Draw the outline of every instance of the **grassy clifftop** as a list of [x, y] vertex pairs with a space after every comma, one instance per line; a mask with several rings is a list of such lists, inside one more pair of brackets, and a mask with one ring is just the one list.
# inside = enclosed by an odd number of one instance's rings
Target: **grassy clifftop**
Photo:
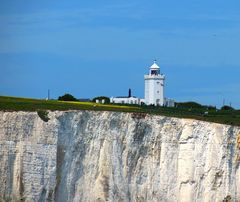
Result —
[[0, 96], [0, 110], [13, 111], [27, 111], [48, 110], [64, 110], [62, 111], [69, 110], [96, 110], [117, 111], [136, 111], [140, 109], [140, 107], [127, 106], [123, 106], [106, 104], [99, 104], [91, 102], [79, 102], [67, 101], [49, 100], [45, 100], [26, 98], [10, 97], [4, 96]]
[[[35, 99], [23, 98], [0, 96], [0, 111], [28, 111], [51, 110], [53, 111], [58, 110], [87, 110], [108, 111], [129, 112], [149, 114], [161, 115], [173, 117], [184, 118], [189, 118], [206, 121], [219, 123], [240, 126], [240, 110], [221, 110], [209, 109], [206, 114], [206, 109], [198, 108], [174, 108], [162, 107], [134, 106], [130, 105], [128, 106], [108, 104], [98, 104], [90, 102], [68, 102], [53, 100], [48, 100], [50, 101]], [[134, 116], [137, 117], [143, 117], [141, 116]]]

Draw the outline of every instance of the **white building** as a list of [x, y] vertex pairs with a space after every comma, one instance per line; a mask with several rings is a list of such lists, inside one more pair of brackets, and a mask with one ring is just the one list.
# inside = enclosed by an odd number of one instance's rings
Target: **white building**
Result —
[[164, 87], [165, 75], [161, 74], [160, 73], [160, 68], [156, 63], [156, 61], [154, 61], [154, 63], [149, 69], [149, 73], [148, 75], [144, 75], [145, 83], [145, 104], [148, 105], [157, 105], [162, 106], [165, 104], [164, 97]]
[[164, 106], [170, 107], [174, 107], [175, 105], [175, 100], [167, 98], [165, 98], [164, 102]]
[[141, 104], [140, 101], [142, 101], [138, 98], [134, 96], [132, 96], [131, 91], [131, 89], [129, 89], [129, 91], [128, 96], [125, 96], [111, 97], [110, 100], [111, 103], [126, 104], [136, 104], [140, 105]]
[[139, 106], [140, 102], [140, 99], [136, 97], [128, 97], [120, 96], [118, 97], [111, 97], [110, 100], [111, 103], [126, 104], [138, 104]]

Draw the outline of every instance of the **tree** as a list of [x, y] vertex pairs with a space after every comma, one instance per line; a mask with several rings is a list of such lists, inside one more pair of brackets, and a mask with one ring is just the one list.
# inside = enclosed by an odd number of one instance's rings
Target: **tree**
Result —
[[234, 108], [230, 106], [225, 105], [221, 107], [221, 110], [234, 110]]
[[59, 96], [58, 100], [63, 101], [77, 101], [77, 99], [72, 95], [67, 93], [62, 96]]

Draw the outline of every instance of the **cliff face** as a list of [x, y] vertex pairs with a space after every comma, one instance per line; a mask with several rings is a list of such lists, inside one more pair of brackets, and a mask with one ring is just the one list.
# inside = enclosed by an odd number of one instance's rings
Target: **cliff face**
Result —
[[49, 112], [50, 121], [43, 122], [35, 112], [0, 112], [0, 200], [13, 201], [19, 200], [34, 201], [157, 201], [217, 201], [230, 200], [235, 201], [240, 200], [240, 128], [224, 125], [193, 120], [172, 118], [157, 116], [138, 116], [128, 113], [79, 111], [71, 111], [67, 112]]

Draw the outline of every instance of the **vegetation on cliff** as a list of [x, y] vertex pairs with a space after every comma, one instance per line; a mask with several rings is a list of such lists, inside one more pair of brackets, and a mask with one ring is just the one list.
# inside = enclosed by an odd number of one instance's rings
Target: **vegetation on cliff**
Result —
[[230, 110], [223, 108], [219, 110], [213, 107], [207, 107], [205, 106], [201, 107], [197, 105], [190, 107], [183, 107], [183, 105], [180, 107], [171, 107], [173, 108], [165, 107], [146, 106], [130, 105], [104, 104], [98, 104], [91, 102], [78, 102], [70, 101], [44, 100], [12, 97], [0, 96], [0, 110], [5, 111], [30, 111], [53, 110], [51, 111], [60, 110], [87, 110], [108, 111], [129, 112], [150, 114], [161, 115], [173, 117], [185, 118], [189, 118], [206, 121], [219, 123], [232, 125], [236, 125], [240, 126], [240, 110]]
[[50, 100], [45, 100], [26, 98], [10, 97], [4, 96], [0, 96], [0, 110], [11, 111], [30, 111], [49, 110], [53, 110], [51, 111], [60, 110], [92, 110], [121, 111], [125, 112], [132, 111], [130, 112], [139, 111], [140, 108], [135, 106], [122, 106], [107, 104], [99, 104], [91, 102], [68, 101]]

